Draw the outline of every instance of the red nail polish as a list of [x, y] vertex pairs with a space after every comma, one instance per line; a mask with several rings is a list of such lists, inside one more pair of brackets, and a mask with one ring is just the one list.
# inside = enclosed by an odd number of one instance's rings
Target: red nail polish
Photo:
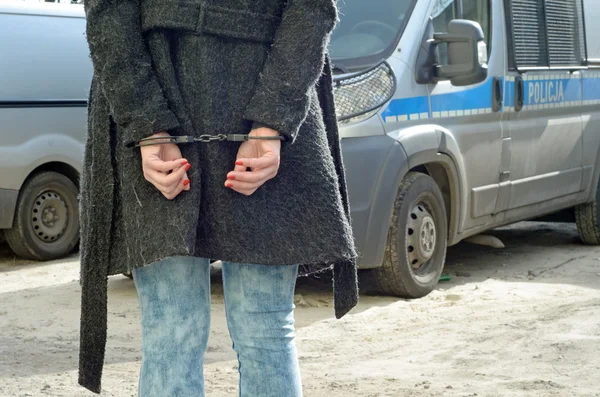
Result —
[[230, 183], [226, 183], [225, 187], [226, 185], [226, 187], [230, 188], [234, 185]]
[[187, 164], [185, 167], [186, 172], [187, 171], [191, 168], [191, 164]]
[[188, 161], [187, 160], [183, 160], [181, 163], [181, 165], [189, 164], [188, 163]]
[[189, 185], [190, 181], [191, 180], [188, 179], [184, 180], [183, 185], [184, 186], [185, 186]]
[[238, 160], [238, 161], [235, 162], [236, 165], [243, 165], [243, 162]]
[[228, 178], [227, 179], [231, 180], [235, 180], [235, 176], [234, 175], [230, 175], [226, 177]]

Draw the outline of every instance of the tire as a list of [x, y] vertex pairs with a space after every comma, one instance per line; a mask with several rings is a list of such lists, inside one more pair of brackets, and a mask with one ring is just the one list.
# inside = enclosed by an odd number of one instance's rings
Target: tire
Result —
[[8, 244], [16, 255], [26, 259], [39, 260], [50, 260], [62, 257], [71, 252], [78, 242], [79, 235], [78, 189], [70, 179], [60, 173], [45, 171], [34, 175], [27, 180], [20, 191], [12, 228], [5, 231], [5, 236]]
[[[438, 282], [444, 266], [447, 246], [448, 222], [442, 193], [434, 180], [426, 174], [411, 172], [404, 179], [399, 188], [394, 206], [383, 263], [381, 267], [370, 270], [369, 279], [376, 292], [406, 298], [419, 298], [427, 295], [434, 289]], [[417, 239], [418, 234], [423, 238]]]
[[577, 228], [581, 239], [585, 244], [592, 245], [600, 245], [600, 221], [598, 209], [598, 205], [600, 204], [600, 186], [597, 191], [595, 200], [593, 202], [581, 205], [575, 208], [575, 212]]

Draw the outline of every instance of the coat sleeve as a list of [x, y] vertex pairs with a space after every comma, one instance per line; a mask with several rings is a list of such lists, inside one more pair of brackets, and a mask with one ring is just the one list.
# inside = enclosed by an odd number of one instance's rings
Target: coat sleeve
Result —
[[179, 123], [173, 112], [169, 109], [166, 99], [154, 73], [150, 56], [144, 41], [141, 28], [139, 0], [85, 0], [85, 7], [87, 22], [86, 32], [95, 73], [99, 79], [102, 92], [109, 104], [111, 116], [123, 130], [122, 143], [135, 141], [161, 131], [167, 131], [178, 127]]
[[325, 55], [330, 33], [337, 19], [337, 9], [334, 0], [288, 0], [270, 52], [266, 60], [254, 94], [245, 111], [244, 118], [271, 127], [287, 137], [291, 142], [295, 139], [299, 129], [308, 113], [310, 89], [315, 85], [323, 70]]

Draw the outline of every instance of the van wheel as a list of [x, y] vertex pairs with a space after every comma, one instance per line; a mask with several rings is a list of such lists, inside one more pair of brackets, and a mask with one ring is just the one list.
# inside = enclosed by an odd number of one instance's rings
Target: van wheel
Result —
[[436, 287], [444, 265], [447, 246], [447, 217], [442, 194], [438, 186], [432, 178], [422, 173], [411, 172], [405, 178], [401, 184], [395, 201], [391, 225], [388, 234], [388, 239], [382, 267], [370, 270], [374, 287], [381, 293], [407, 298], [420, 298], [430, 293]]
[[579, 235], [583, 242], [590, 245], [600, 245], [600, 220], [598, 210], [598, 205], [600, 202], [600, 185], [597, 191], [595, 200], [593, 202], [581, 205], [575, 208], [576, 222]]
[[12, 228], [5, 231], [7, 243], [18, 256], [28, 259], [37, 260], [49, 260], [61, 257], [69, 253], [77, 244], [79, 236], [78, 189], [70, 179], [63, 175], [55, 172], [46, 171], [36, 174], [26, 181], [20, 192]]

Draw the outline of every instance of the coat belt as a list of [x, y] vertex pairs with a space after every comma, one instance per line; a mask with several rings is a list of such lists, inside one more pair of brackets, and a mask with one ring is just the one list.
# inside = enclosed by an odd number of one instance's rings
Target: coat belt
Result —
[[272, 43], [277, 28], [281, 20], [279, 16], [250, 12], [246, 10], [233, 9], [201, 3], [155, 0], [142, 2], [141, 11], [142, 30], [145, 32], [154, 29], [168, 29], [183, 30], [198, 34], [209, 34], [244, 40], [268, 43]]

